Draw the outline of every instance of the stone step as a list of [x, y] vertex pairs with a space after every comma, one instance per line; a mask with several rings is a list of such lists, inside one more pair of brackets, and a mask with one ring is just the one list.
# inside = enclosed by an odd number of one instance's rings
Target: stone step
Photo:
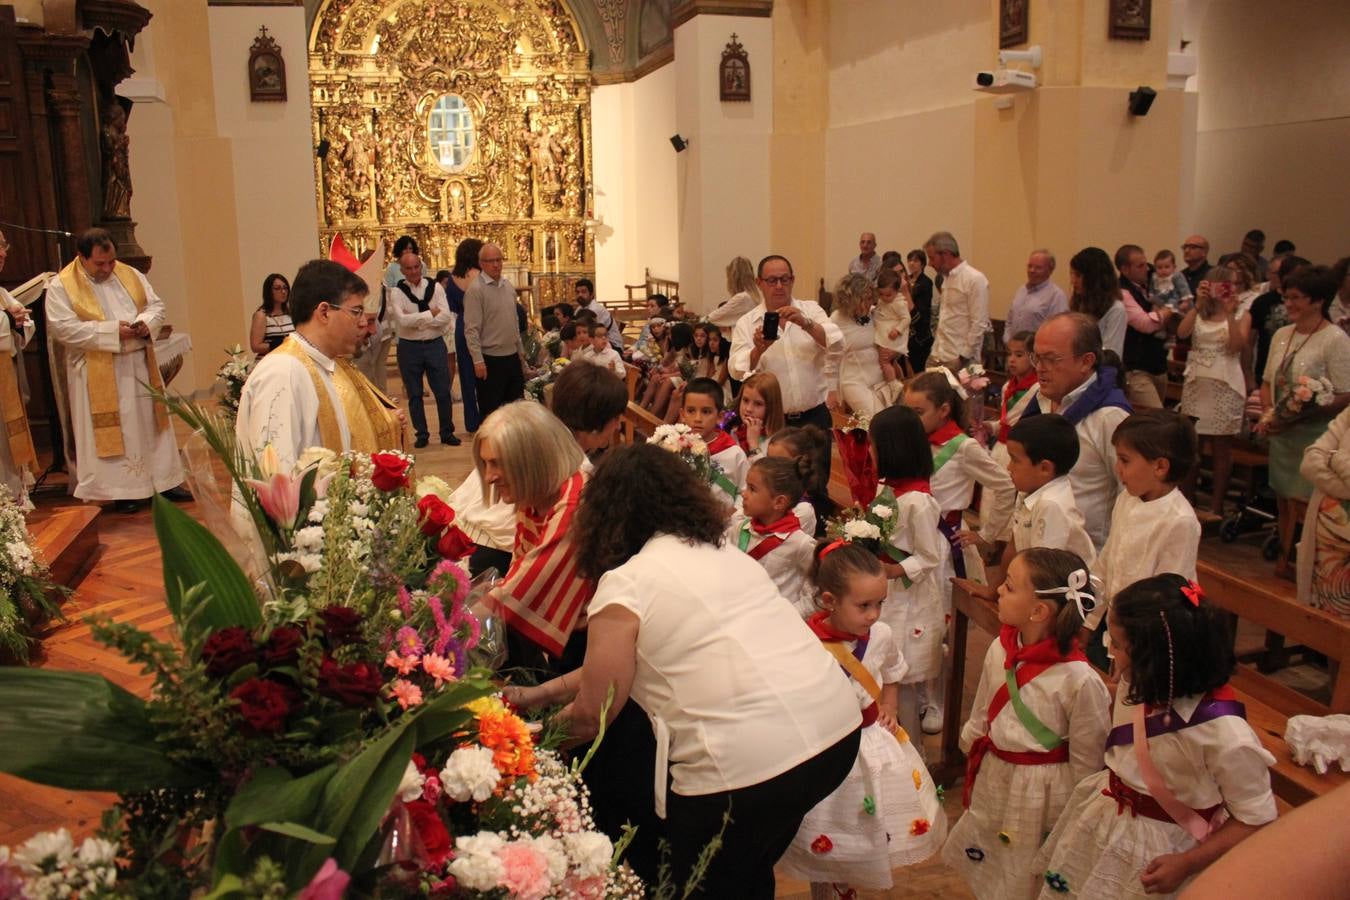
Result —
[[52, 581], [73, 589], [91, 569], [101, 548], [98, 523], [100, 508], [94, 505], [72, 505], [34, 510], [28, 517], [27, 523], [40, 556], [49, 566]]

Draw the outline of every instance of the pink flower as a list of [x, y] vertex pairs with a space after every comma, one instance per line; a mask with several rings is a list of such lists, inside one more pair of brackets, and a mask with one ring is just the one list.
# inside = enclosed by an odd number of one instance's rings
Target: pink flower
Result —
[[416, 630], [410, 626], [403, 626], [395, 633], [395, 646], [403, 655], [413, 657], [420, 657], [425, 649], [422, 641]]
[[267, 481], [248, 480], [247, 482], [254, 490], [266, 514], [280, 527], [287, 530], [292, 529], [299, 511], [301, 480], [293, 478], [285, 474], [277, 473]]
[[386, 666], [395, 670], [401, 675], [406, 676], [415, 670], [419, 664], [417, 658], [402, 656], [392, 649], [387, 653], [384, 663]]
[[1313, 395], [1312, 389], [1306, 385], [1301, 385], [1293, 391], [1294, 396], [1301, 401], [1306, 402], [1312, 399]]
[[602, 900], [606, 895], [606, 877], [602, 874], [585, 879], [581, 879], [574, 875], [568, 875], [564, 882], [560, 893], [564, 896], [578, 900]]
[[547, 862], [541, 854], [529, 845], [513, 842], [501, 847], [496, 854], [502, 865], [503, 873], [498, 885], [507, 890], [512, 897], [522, 900], [540, 900], [548, 894], [550, 887]]
[[445, 682], [455, 680], [455, 668], [453, 662], [438, 654], [427, 654], [422, 659], [422, 667], [426, 674], [432, 677], [438, 687]]
[[416, 685], [402, 679], [396, 679], [391, 686], [391, 690], [400, 707], [405, 710], [422, 703], [423, 697], [421, 689]]
[[350, 876], [340, 869], [333, 858], [328, 858], [309, 883], [298, 895], [298, 900], [342, 900], [347, 886], [350, 881]]

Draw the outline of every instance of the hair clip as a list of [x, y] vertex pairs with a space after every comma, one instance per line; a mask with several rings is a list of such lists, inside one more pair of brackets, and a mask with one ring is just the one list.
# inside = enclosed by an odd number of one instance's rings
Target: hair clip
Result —
[[1186, 585], [1181, 587], [1180, 591], [1191, 604], [1193, 606], [1198, 608], [1201, 602], [1206, 596], [1200, 584], [1194, 581], [1189, 581]]
[[831, 553], [844, 546], [849, 542], [844, 538], [838, 538], [821, 549], [818, 555], [817, 559], [822, 561]]
[[943, 374], [949, 384], [963, 401], [970, 398], [966, 388], [952, 372], [946, 366], [930, 366], [924, 370], [925, 373], [934, 372], [939, 372]]
[[1047, 589], [1038, 589], [1034, 592], [1039, 596], [1047, 594], [1062, 594], [1068, 600], [1074, 603], [1082, 620], [1086, 621], [1088, 614], [1094, 610], [1098, 603], [1089, 585], [1101, 585], [1101, 579], [1080, 568], [1069, 573], [1067, 586]]

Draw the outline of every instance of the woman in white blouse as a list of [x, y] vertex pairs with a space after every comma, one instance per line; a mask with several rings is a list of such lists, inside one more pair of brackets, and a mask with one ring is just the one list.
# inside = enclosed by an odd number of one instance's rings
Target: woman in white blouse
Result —
[[773, 866], [790, 843], [805, 813], [841, 783], [856, 758], [861, 720], [843, 671], [778, 592], [760, 564], [733, 547], [723, 547], [724, 509], [679, 457], [652, 445], [641, 444], [609, 452], [584, 493], [576, 524], [579, 572], [600, 579], [589, 612], [587, 653], [582, 668], [534, 688], [510, 688], [507, 697], [523, 707], [566, 703], [559, 716], [577, 741], [596, 735], [602, 714], [614, 715], [630, 695], [651, 719], [656, 734], [655, 809], [666, 820], [676, 884], [684, 884], [703, 848], [722, 830], [722, 844], [699, 886], [699, 897], [773, 898]]
[[830, 387], [826, 404], [833, 410], [844, 406], [855, 415], [870, 418], [883, 408], [893, 403], [901, 387], [899, 380], [888, 383], [884, 380], [873, 324], [869, 318], [876, 304], [876, 288], [864, 275], [849, 275], [841, 279], [836, 286], [830, 319], [842, 332], [844, 339], [843, 354], [839, 357], [831, 357], [826, 364], [826, 379]]

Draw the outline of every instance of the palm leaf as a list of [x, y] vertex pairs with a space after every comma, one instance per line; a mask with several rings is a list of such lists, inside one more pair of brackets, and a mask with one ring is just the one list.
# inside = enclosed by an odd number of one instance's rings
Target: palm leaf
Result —
[[[162, 553], [167, 605], [174, 616], [186, 644], [192, 644], [193, 633], [233, 626], [255, 627], [262, 623], [259, 601], [243, 571], [211, 532], [168, 501], [156, 496], [153, 503], [153, 518]], [[192, 609], [185, 609], [185, 594], [196, 585], [204, 586]]]

